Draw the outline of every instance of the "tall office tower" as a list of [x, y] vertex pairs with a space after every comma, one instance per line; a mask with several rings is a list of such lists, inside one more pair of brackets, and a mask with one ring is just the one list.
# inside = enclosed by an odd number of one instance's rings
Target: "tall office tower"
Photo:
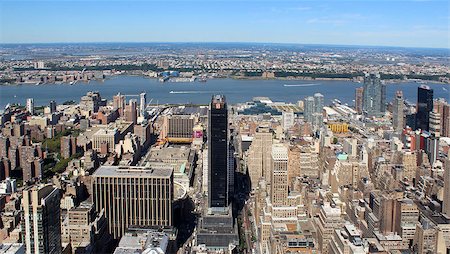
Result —
[[427, 218], [421, 218], [420, 224], [419, 222], [416, 227], [416, 232], [414, 240], [414, 253], [422, 254], [433, 253], [445, 253], [443, 252], [438, 252], [438, 239], [439, 235], [438, 231], [439, 231], [438, 227], [431, 221]]
[[259, 180], [263, 177], [268, 182], [270, 181], [271, 167], [271, 153], [273, 137], [269, 127], [267, 126], [260, 126], [256, 131], [256, 132], [250, 147], [249, 147], [247, 159], [248, 170], [251, 182], [251, 187], [253, 190], [257, 188]]
[[318, 178], [320, 173], [319, 170], [319, 153], [318, 149], [316, 149], [311, 145], [305, 145], [300, 147], [299, 162], [299, 176], [307, 176], [310, 178]]
[[166, 134], [163, 138], [167, 138], [168, 141], [172, 143], [188, 143], [192, 142], [193, 136], [193, 130], [196, 120], [193, 115], [169, 115], [164, 118], [164, 123], [167, 129]]
[[320, 93], [315, 93], [314, 96], [314, 113], [322, 113], [324, 104], [324, 96]]
[[416, 109], [416, 129], [420, 129], [422, 130], [429, 131], [429, 121], [430, 113], [433, 109], [433, 91], [430, 87], [425, 85], [422, 85], [418, 87], [418, 93]]
[[129, 103], [126, 107], [125, 112], [125, 117], [126, 121], [133, 122], [135, 125], [137, 122], [137, 102], [135, 99], [131, 99], [130, 98]]
[[323, 124], [323, 115], [324, 97], [322, 94], [318, 93], [317, 93], [315, 94], [314, 95], [314, 113], [313, 113], [311, 122], [313, 127], [316, 129], [321, 127]]
[[271, 201], [274, 206], [282, 206], [287, 204], [288, 190], [288, 150], [286, 146], [282, 144], [273, 144], [272, 147], [272, 155], [271, 153], [272, 161], [272, 166], [271, 189]]
[[436, 112], [432, 111], [429, 116], [429, 132], [436, 137], [440, 137], [441, 129], [441, 121], [440, 123], [441, 118], [440, 114]]
[[380, 231], [384, 234], [388, 234], [395, 231], [395, 227], [396, 221], [396, 209], [397, 208], [395, 205], [397, 201], [388, 195], [382, 195], [380, 201]]
[[334, 230], [340, 228], [344, 225], [344, 221], [341, 217], [341, 209], [338, 207], [331, 207], [329, 203], [325, 203], [325, 204], [321, 206], [318, 217], [314, 218], [315, 225], [317, 229], [318, 246], [317, 250], [321, 253], [326, 254], [330, 253], [329, 248], [329, 244], [332, 239], [333, 234]]
[[52, 113], [56, 112], [56, 108], [57, 106], [56, 101], [52, 100], [51, 99], [49, 106], [50, 109], [50, 113]]
[[283, 111], [282, 114], [282, 122], [283, 130], [286, 131], [294, 125], [294, 115], [293, 111]]
[[420, 213], [418, 208], [414, 201], [410, 199], [405, 198], [403, 199], [399, 199], [396, 204], [397, 208], [396, 209], [396, 213], [395, 217], [399, 219], [396, 220], [395, 229], [396, 233], [400, 235], [404, 244], [411, 246], [415, 235], [416, 225], [418, 222]]
[[315, 105], [314, 97], [310, 96], [308, 97], [306, 97], [304, 103], [304, 117], [305, 121], [310, 122], [311, 122], [313, 117], [312, 118], [315, 109]]
[[144, 92], [140, 93], [140, 105], [139, 103], [140, 115], [141, 117], [145, 117], [145, 113], [146, 113], [145, 111], [147, 103], [146, 100], [146, 94], [147, 93]]
[[209, 177], [208, 186], [208, 208], [227, 208], [229, 204], [228, 196], [229, 188], [228, 169], [229, 171], [228, 162], [229, 143], [228, 140], [228, 114], [225, 96], [221, 95], [214, 95], [211, 101], [208, 118], [208, 179]]
[[124, 115], [125, 105], [125, 96], [119, 93], [117, 95], [113, 96], [113, 107], [114, 109], [118, 109], [119, 115], [122, 116]]
[[26, 108], [28, 112], [32, 115], [34, 115], [34, 102], [33, 98], [28, 98], [26, 102]]
[[437, 159], [438, 159], [439, 151], [439, 140], [440, 140], [439, 136], [436, 136], [432, 135], [425, 139], [425, 150], [427, 154], [430, 165], [433, 166]]
[[385, 85], [381, 82], [379, 74], [366, 74], [364, 78], [363, 99], [363, 111], [369, 116], [381, 116], [384, 114], [385, 110], [386, 89]]
[[396, 92], [393, 103], [393, 124], [394, 130], [398, 133], [402, 131], [404, 126], [404, 105], [403, 92], [401, 91], [396, 91]]
[[108, 221], [109, 233], [116, 239], [120, 239], [130, 225], [149, 226], [173, 226], [172, 208], [173, 196], [173, 170], [171, 166], [155, 168], [120, 166], [100, 166], [92, 176], [91, 190], [92, 196], [96, 211], [100, 213], [103, 209]]
[[400, 163], [403, 167], [403, 178], [407, 178], [409, 182], [414, 182], [412, 181], [416, 178], [417, 162], [417, 152], [413, 151], [404, 150], [400, 152]]
[[403, 198], [403, 192], [392, 192], [390, 193], [383, 193], [380, 198], [379, 201], [378, 219], [380, 220], [380, 232], [386, 235], [390, 233], [395, 232], [395, 228], [397, 223], [400, 218], [397, 217], [397, 205], [397, 200]]
[[450, 105], [443, 99], [436, 99], [438, 100], [434, 100], [433, 111], [440, 114], [440, 122], [441, 128], [440, 132], [441, 136], [446, 137], [450, 137]]
[[57, 254], [62, 253], [61, 240], [60, 202], [60, 194], [58, 189], [50, 185], [44, 186], [35, 186], [27, 188], [23, 192], [22, 204], [23, 210], [23, 229], [24, 233], [22, 234], [23, 240], [26, 246], [26, 254], [37, 253], [53, 253]]
[[444, 176], [444, 193], [443, 198], [444, 196], [443, 205], [443, 213], [450, 217], [450, 199], [447, 197], [450, 197], [450, 159], [446, 159], [444, 165], [445, 163]]
[[363, 112], [363, 94], [364, 88], [362, 87], [357, 87], [355, 91], [355, 109], [358, 114], [362, 114]]

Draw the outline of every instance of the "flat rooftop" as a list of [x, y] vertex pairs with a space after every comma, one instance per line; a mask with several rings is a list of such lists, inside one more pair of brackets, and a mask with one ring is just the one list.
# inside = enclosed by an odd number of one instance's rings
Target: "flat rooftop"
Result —
[[172, 147], [156, 148], [152, 148], [149, 153], [147, 158], [145, 158], [149, 161], [161, 159], [184, 159], [188, 160], [189, 155], [193, 151], [191, 151], [190, 147], [184, 146], [180, 147]]
[[137, 177], [152, 178], [156, 177], [159, 178], [167, 178], [171, 177], [174, 169], [166, 167], [162, 168], [141, 167], [123, 166], [101, 166], [94, 172], [93, 177]]

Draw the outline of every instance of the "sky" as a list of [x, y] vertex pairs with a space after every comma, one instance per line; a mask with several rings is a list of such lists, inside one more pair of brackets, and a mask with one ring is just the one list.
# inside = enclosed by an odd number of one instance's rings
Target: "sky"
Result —
[[84, 0], [73, 1], [63, 0], [44, 1], [0, 0], [0, 43], [39, 43], [74, 42], [253, 42], [357, 45], [450, 48], [450, 3], [446, 0], [404, 0], [400, 1], [384, 0], [358, 0], [354, 1], [338, 0], [321, 1], [317, 0], [266, 1], [248, 0], [171, 1], [135, 0], [128, 1]]

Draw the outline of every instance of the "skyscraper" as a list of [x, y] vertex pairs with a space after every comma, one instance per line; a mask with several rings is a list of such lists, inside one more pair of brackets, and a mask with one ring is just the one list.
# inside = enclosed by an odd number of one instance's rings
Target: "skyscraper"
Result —
[[404, 105], [403, 92], [401, 91], [396, 91], [393, 104], [393, 123], [394, 131], [399, 132], [401, 132], [404, 126]]
[[312, 121], [312, 116], [314, 112], [315, 108], [315, 104], [314, 97], [310, 96], [305, 98], [304, 107], [304, 117], [305, 121], [310, 122]]
[[26, 108], [28, 112], [32, 115], [34, 115], [34, 102], [33, 98], [28, 98], [26, 102]]
[[151, 226], [173, 226], [172, 210], [173, 192], [173, 171], [172, 166], [153, 168], [121, 166], [100, 166], [92, 176], [91, 192], [96, 211], [101, 212], [103, 208], [108, 221], [109, 232], [116, 239], [120, 239], [130, 225]]
[[287, 199], [289, 190], [288, 189], [288, 150], [286, 146], [282, 144], [273, 144], [272, 147], [272, 155], [271, 153], [272, 161], [271, 192], [271, 201], [273, 205], [278, 206], [282, 206], [287, 204]]
[[364, 78], [363, 99], [363, 111], [369, 116], [380, 116], [384, 114], [385, 110], [386, 89], [385, 85], [381, 81], [380, 74], [375, 74], [366, 74]]
[[446, 159], [444, 165], [445, 165], [444, 170], [444, 193], [443, 198], [444, 196], [443, 205], [443, 213], [450, 217], [450, 199], [449, 201], [450, 193], [450, 159]]
[[248, 161], [247, 161], [249, 176], [250, 176], [251, 184], [252, 189], [256, 189], [259, 181], [263, 176], [266, 181], [270, 181], [271, 163], [271, 151], [273, 139], [272, 134], [268, 126], [260, 126], [257, 130], [248, 151]]
[[118, 109], [119, 115], [122, 116], [124, 115], [125, 105], [125, 96], [118, 93], [117, 95], [113, 96], [113, 107], [114, 109]]
[[27, 188], [23, 192], [22, 204], [23, 208], [23, 228], [24, 232], [22, 236], [26, 247], [26, 254], [37, 253], [53, 253], [57, 254], [62, 253], [61, 240], [60, 202], [60, 195], [58, 189], [50, 185], [44, 186], [35, 186]]
[[438, 100], [434, 100], [434, 104], [433, 109], [434, 112], [439, 113], [440, 117], [440, 132], [441, 136], [448, 137], [450, 137], [450, 105], [443, 99], [436, 99]]
[[323, 108], [324, 104], [324, 96], [320, 93], [315, 93], [314, 96], [314, 113], [322, 113]]
[[52, 100], [50, 102], [49, 108], [50, 106], [50, 113], [52, 113], [56, 112], [56, 105], [57, 107], [56, 101]]
[[323, 123], [323, 115], [322, 110], [323, 112], [324, 97], [321, 93], [316, 93], [313, 97], [311, 96], [305, 98], [304, 107], [304, 120], [308, 122], [312, 125], [314, 129], [316, 129], [321, 127]]
[[140, 116], [145, 116], [146, 102], [146, 94], [147, 93], [144, 92], [140, 93], [140, 106], [139, 104], [140, 112]]
[[441, 131], [441, 118], [440, 113], [439, 113], [432, 111], [429, 115], [429, 132], [436, 137], [440, 137]]
[[130, 98], [129, 103], [126, 107], [125, 113], [125, 117], [126, 121], [133, 122], [135, 125], [137, 122], [137, 102], [135, 99], [131, 99]]
[[357, 87], [355, 91], [355, 110], [356, 110], [358, 114], [362, 114], [363, 110], [363, 94], [364, 88], [362, 87]]
[[418, 87], [418, 93], [416, 109], [416, 129], [419, 129], [429, 131], [429, 119], [430, 113], [433, 109], [433, 91], [430, 87], [425, 85], [422, 85]]
[[208, 122], [208, 175], [209, 179], [208, 188], [208, 208], [223, 208], [228, 207], [229, 202], [228, 201], [229, 184], [228, 173], [229, 168], [228, 165], [228, 153], [229, 149], [228, 138], [228, 114], [226, 100], [223, 95], [214, 95], [212, 98], [209, 111]]
[[282, 114], [282, 126], [284, 131], [286, 131], [294, 125], [295, 117], [294, 112], [292, 111], [283, 111]]

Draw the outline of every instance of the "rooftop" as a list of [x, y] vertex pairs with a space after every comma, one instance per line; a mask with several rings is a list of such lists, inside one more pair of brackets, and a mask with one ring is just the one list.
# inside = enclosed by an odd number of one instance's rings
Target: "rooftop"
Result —
[[101, 166], [94, 172], [93, 176], [96, 177], [143, 177], [150, 178], [154, 177], [165, 178], [170, 178], [173, 172], [172, 168], [159, 168], [143, 167], [121, 166]]
[[156, 253], [154, 254], [162, 253], [166, 253], [169, 241], [168, 235], [162, 232], [149, 231], [141, 233], [126, 233], [121, 239], [118, 246], [114, 252], [114, 254], [139, 253]]

